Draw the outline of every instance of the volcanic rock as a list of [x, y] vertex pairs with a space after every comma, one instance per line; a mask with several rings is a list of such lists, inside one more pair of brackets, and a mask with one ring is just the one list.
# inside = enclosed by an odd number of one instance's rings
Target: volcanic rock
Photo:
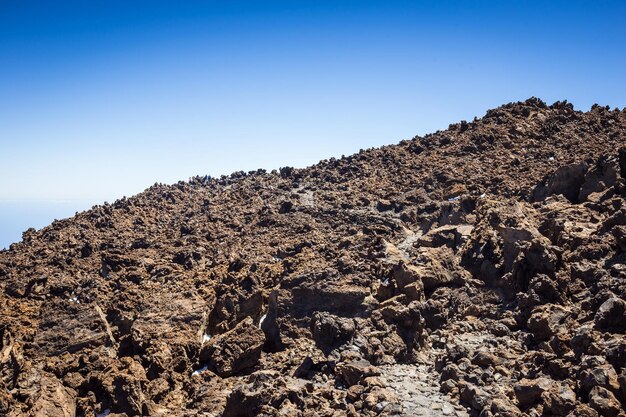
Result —
[[446, 130], [340, 158], [330, 158], [310, 167], [240, 172], [218, 178], [200, 176], [169, 185], [157, 184], [135, 196], [100, 205], [39, 230], [27, 229], [21, 241], [0, 252], [0, 415], [111, 416], [323, 416], [617, 416], [626, 412], [626, 111], [595, 106], [588, 112], [576, 111], [567, 101], [548, 105], [534, 98], [489, 110], [482, 118], [450, 125]]
[[252, 367], [257, 364], [260, 358], [262, 349], [265, 339], [264, 334], [258, 327], [253, 324], [252, 319], [248, 317], [231, 330], [223, 334], [215, 336], [204, 346], [200, 352], [199, 358], [201, 362], [208, 362], [208, 367], [222, 377], [226, 377], [247, 369]]

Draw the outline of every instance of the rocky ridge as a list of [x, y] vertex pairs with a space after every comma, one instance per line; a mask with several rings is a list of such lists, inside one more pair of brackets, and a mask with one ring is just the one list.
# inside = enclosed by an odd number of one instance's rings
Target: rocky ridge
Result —
[[595, 106], [588, 112], [577, 111], [565, 101], [549, 106], [536, 98], [488, 111], [483, 118], [450, 126], [448, 130], [300, 169], [262, 170], [219, 178], [198, 177], [172, 185], [157, 184], [137, 196], [102, 205], [37, 231], [26, 230], [21, 241], [0, 254], [0, 415], [15, 416], [248, 416], [443, 415], [470, 416], [626, 416], [626, 147], [626, 111]]

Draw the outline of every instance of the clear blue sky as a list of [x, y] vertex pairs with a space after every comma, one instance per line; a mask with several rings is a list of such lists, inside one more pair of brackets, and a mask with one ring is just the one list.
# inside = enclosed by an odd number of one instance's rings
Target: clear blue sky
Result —
[[50, 1], [0, 0], [0, 199], [75, 199], [110, 200], [139, 192], [156, 181], [169, 183], [198, 174], [220, 175], [238, 170], [310, 165], [320, 159], [390, 143], [446, 127], [449, 123], [482, 115], [487, 108], [536, 95], [549, 102], [565, 98], [584, 110], [596, 102], [614, 107], [626, 107], [626, 2], [622, 1], [253, 1]]

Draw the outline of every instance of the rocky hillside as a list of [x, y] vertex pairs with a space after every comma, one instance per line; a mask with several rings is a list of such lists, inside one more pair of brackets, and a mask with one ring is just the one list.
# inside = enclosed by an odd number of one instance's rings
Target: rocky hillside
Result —
[[450, 126], [447, 130], [302, 169], [240, 173], [220, 178], [200, 177], [173, 185], [156, 185], [136, 196], [100, 206], [39, 230], [26, 230], [21, 242], [0, 253], [0, 415], [14, 416], [389, 416], [626, 416], [626, 147], [626, 112], [597, 106], [583, 114], [564, 101], [548, 106], [536, 98], [488, 111], [483, 118]]

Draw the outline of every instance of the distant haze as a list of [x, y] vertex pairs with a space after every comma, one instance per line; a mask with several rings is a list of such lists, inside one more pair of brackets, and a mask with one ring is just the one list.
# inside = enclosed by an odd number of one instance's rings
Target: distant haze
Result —
[[97, 202], [88, 200], [0, 200], [0, 249], [8, 248], [10, 244], [21, 240], [22, 232], [31, 227], [39, 229], [49, 224], [56, 219], [62, 219], [71, 216], [77, 211], [83, 211], [92, 207]]
[[616, 107], [626, 107], [626, 55], [624, 51], [626, 3], [622, 1], [485, 2], [327, 1], [243, 2], [239, 1], [45, 2], [9, 0], [0, 5], [0, 201], [0, 247], [20, 239], [21, 231], [30, 225], [39, 227], [100, 202], [138, 193], [155, 182], [170, 183], [196, 175], [222, 175], [233, 171], [310, 165], [323, 158], [348, 154], [445, 128], [451, 123], [483, 115], [486, 109], [535, 95], [549, 102], [566, 99], [585, 110], [595, 103]]

